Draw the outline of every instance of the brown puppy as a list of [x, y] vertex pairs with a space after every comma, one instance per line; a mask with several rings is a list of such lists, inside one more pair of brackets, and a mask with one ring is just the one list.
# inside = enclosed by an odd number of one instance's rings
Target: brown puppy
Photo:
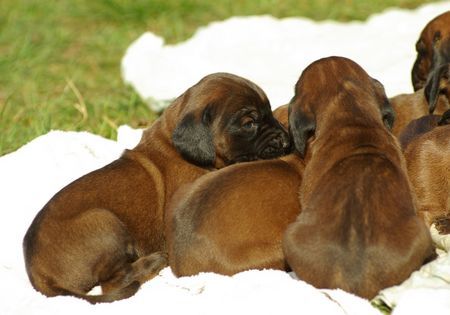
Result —
[[[23, 242], [26, 267], [30, 279], [34, 287], [47, 296], [64, 295], [74, 295], [93, 303], [111, 301], [128, 297], [135, 293], [141, 284], [152, 277], [167, 264], [164, 236], [164, 214], [166, 203], [179, 186], [193, 181], [210, 170], [237, 162], [280, 156], [289, 146], [289, 140], [286, 132], [273, 117], [268, 99], [262, 90], [250, 81], [230, 74], [218, 73], [207, 76], [180, 96], [145, 133], [136, 148], [126, 151], [118, 160], [71, 183], [55, 195], [37, 215], [26, 234]], [[101, 285], [104, 294], [96, 296], [86, 295], [96, 285]]]
[[436, 127], [445, 125], [450, 124], [450, 110], [447, 110], [442, 116], [438, 115], [427, 115], [412, 121], [403, 129], [398, 138], [402, 149], [404, 152], [407, 147], [409, 143], [421, 135], [425, 133], [430, 131]]
[[416, 91], [424, 87], [429, 78], [429, 75], [433, 70], [438, 68], [442, 65], [450, 62], [450, 11], [448, 11], [436, 17], [427, 24], [421, 33], [416, 45], [417, 56], [412, 69], [412, 81], [415, 92]]
[[411, 121], [432, 113], [439, 115], [450, 109], [450, 64], [445, 64], [432, 71], [430, 78], [424, 87], [412, 94], [403, 94], [390, 98], [390, 102], [395, 112], [396, 117], [392, 131], [394, 135], [399, 136], [403, 130]]
[[305, 157], [306, 166], [299, 194], [301, 212], [296, 221], [288, 227], [283, 243], [283, 247], [287, 261], [298, 277], [319, 288], [340, 288], [366, 298], [373, 298], [380, 289], [400, 283], [419, 267], [432, 252], [432, 245], [429, 231], [421, 219], [416, 215], [405, 163], [397, 142], [389, 130], [393, 122], [393, 112], [380, 83], [370, 77], [359, 65], [348, 59], [340, 57], [329, 57], [314, 62], [304, 70], [296, 86], [296, 94], [290, 104], [290, 127], [296, 150]]
[[273, 115], [275, 119], [276, 119], [287, 129], [289, 128], [288, 109], [288, 105], [290, 104], [288, 104], [280, 106], [273, 111]]
[[405, 157], [407, 165], [409, 176], [417, 198], [418, 208], [418, 212], [424, 219], [428, 226], [434, 223], [436, 227], [441, 234], [450, 234], [450, 126], [447, 125], [436, 128], [418, 137], [409, 144], [405, 152]]
[[201, 177], [191, 185], [176, 193], [166, 213], [166, 233], [169, 256], [169, 264], [176, 276], [185, 276], [194, 275], [200, 272], [213, 272], [228, 275], [251, 269], [275, 269], [286, 270], [287, 266], [282, 251], [281, 243], [283, 234], [289, 223], [293, 222], [300, 211], [297, 193], [299, 188], [304, 167], [303, 161], [296, 155], [292, 154], [276, 160], [251, 162], [234, 165]]

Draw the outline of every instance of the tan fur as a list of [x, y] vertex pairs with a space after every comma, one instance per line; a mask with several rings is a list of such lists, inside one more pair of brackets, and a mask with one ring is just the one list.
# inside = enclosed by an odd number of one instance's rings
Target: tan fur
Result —
[[427, 225], [435, 224], [441, 234], [450, 234], [450, 126], [446, 126], [440, 126], [420, 136], [410, 143], [405, 152], [405, 155], [409, 176], [417, 198], [418, 206], [418, 212], [424, 219]]
[[300, 190], [300, 206], [302, 211], [294, 223], [289, 226], [284, 238], [283, 247], [287, 261], [298, 277], [319, 288], [339, 288], [369, 299], [373, 298], [380, 289], [401, 283], [432, 254], [432, 245], [429, 231], [416, 214], [410, 184], [407, 177], [405, 161], [396, 140], [388, 128], [392, 123], [392, 111], [381, 84], [368, 76], [362, 68], [351, 60], [340, 57], [329, 57], [314, 62], [304, 70], [296, 86], [296, 94], [290, 105], [290, 130], [298, 151], [305, 156], [306, 166]]
[[411, 142], [423, 134], [428, 132], [439, 126], [445, 125], [450, 123], [449, 119], [450, 117], [450, 110], [445, 112], [443, 116], [437, 115], [427, 115], [417, 119], [411, 121], [402, 131], [398, 137], [403, 152]]
[[290, 104], [288, 104], [280, 106], [273, 111], [274, 118], [276, 119], [287, 129], [289, 128], [288, 113], [288, 105]]
[[[154, 124], [145, 131], [139, 144], [132, 150], [126, 150], [119, 159], [74, 181], [55, 195], [36, 216], [25, 236], [23, 244], [26, 267], [31, 282], [35, 288], [47, 296], [64, 295], [73, 295], [93, 302], [108, 302], [128, 297], [134, 294], [142, 283], [154, 277], [167, 263], [164, 235], [164, 213], [167, 202], [178, 187], [190, 182], [214, 169], [236, 162], [278, 156], [284, 153], [289, 146], [287, 134], [272, 116], [269, 103], [263, 91], [250, 81], [230, 74], [218, 73], [207, 76], [174, 101]], [[102, 287], [103, 295], [93, 296], [85, 294], [98, 284]]]
[[281, 246], [282, 236], [288, 224], [292, 222], [300, 211], [297, 193], [301, 181], [304, 165], [302, 160], [297, 155], [289, 155], [280, 159], [239, 164], [205, 175], [189, 186], [176, 193], [167, 212], [166, 222], [169, 263], [175, 275], [180, 276], [194, 275], [200, 272], [213, 272], [228, 275], [251, 269], [275, 269], [286, 270], [286, 264]]
[[[429, 105], [424, 93], [424, 89], [423, 88], [411, 94], [403, 94], [390, 98], [390, 102], [395, 112], [395, 121], [392, 130], [393, 134], [398, 137], [407, 125], [414, 120], [429, 114]], [[442, 115], [446, 110], [450, 109], [449, 97], [445, 95], [441, 95], [438, 99], [436, 108], [433, 112], [437, 115]]]

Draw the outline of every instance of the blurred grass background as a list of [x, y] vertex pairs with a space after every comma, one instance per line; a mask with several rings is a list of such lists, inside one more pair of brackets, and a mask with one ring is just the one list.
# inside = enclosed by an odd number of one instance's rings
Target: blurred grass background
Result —
[[120, 61], [130, 43], [146, 31], [152, 31], [165, 38], [167, 43], [174, 43], [185, 40], [193, 34], [198, 27], [215, 20], [222, 20], [234, 15], [249, 15], [270, 14], [277, 17], [304, 16], [317, 20], [332, 19], [341, 21], [361, 20], [388, 7], [414, 8], [429, 1], [408, 0], [241, 0], [28, 0], [0, 0], [0, 155], [13, 151], [32, 139], [53, 129], [68, 130], [86, 130], [115, 140], [117, 127], [122, 124], [128, 124], [134, 127], [146, 127], [157, 117], [139, 98], [133, 90], [122, 83], [120, 71]]

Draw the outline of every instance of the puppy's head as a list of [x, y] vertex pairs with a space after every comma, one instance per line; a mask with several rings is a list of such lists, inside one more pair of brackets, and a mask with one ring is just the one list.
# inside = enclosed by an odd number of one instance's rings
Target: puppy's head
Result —
[[439, 68], [442, 64], [450, 62], [450, 10], [432, 19], [424, 28], [416, 44], [417, 56], [412, 69], [412, 81], [415, 92], [425, 86], [429, 75], [433, 70]]
[[295, 94], [289, 105], [289, 130], [296, 149], [303, 157], [305, 156], [306, 144], [309, 138], [315, 135], [319, 117], [322, 121], [326, 120], [330, 121], [335, 118], [335, 113], [346, 112], [354, 114], [355, 119], [371, 117], [376, 120], [381, 120], [387, 128], [391, 129], [394, 121], [394, 112], [385, 94], [383, 85], [378, 81], [372, 78], [357, 64], [351, 60], [343, 57], [328, 57], [316, 61], [309, 65], [303, 72], [295, 87]]
[[178, 104], [182, 108], [178, 118], [178, 122], [172, 134], [173, 145], [186, 160], [200, 166], [219, 168], [233, 163], [261, 159], [275, 158], [288, 152], [290, 144], [287, 132], [273, 117], [270, 104], [264, 92], [255, 84], [250, 81], [235, 75], [224, 73], [216, 73], [207, 76], [185, 92], [179, 99]]

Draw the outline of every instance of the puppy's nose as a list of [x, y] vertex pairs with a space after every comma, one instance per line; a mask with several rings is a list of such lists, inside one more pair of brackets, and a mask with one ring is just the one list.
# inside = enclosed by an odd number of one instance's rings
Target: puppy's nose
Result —
[[269, 145], [276, 150], [282, 152], [287, 152], [290, 148], [290, 143], [288, 135], [283, 132], [284, 133], [281, 133], [270, 141]]
[[291, 143], [290, 138], [287, 132], [281, 132], [278, 137], [276, 137], [277, 148], [284, 151], [285, 153], [290, 151], [291, 147]]
[[281, 134], [280, 136], [274, 137], [269, 143], [272, 148], [279, 150], [283, 148], [284, 148], [284, 144]]
[[291, 143], [288, 135], [283, 134], [282, 137], [282, 148], [286, 151], [288, 151], [290, 149], [291, 145]]

